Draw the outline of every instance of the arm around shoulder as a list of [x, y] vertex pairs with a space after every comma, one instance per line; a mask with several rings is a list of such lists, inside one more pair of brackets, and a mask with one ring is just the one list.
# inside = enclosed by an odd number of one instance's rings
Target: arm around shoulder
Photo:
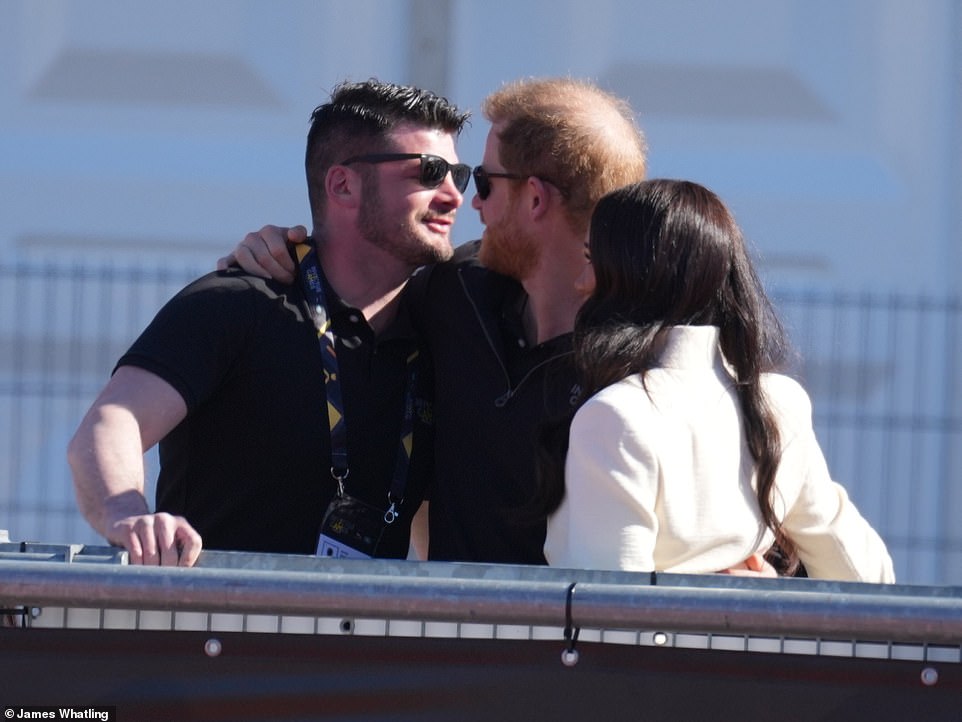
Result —
[[295, 277], [296, 269], [288, 251], [289, 246], [303, 243], [308, 239], [307, 229], [303, 226], [284, 227], [268, 225], [257, 231], [247, 234], [231, 253], [217, 260], [217, 270], [223, 270], [232, 265], [238, 265], [250, 274], [266, 278], [272, 278], [283, 283], [292, 283]]

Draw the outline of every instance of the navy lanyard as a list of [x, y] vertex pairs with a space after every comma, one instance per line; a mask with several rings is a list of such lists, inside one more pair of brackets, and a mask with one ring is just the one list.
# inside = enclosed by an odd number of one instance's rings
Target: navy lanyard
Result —
[[[318, 335], [323, 366], [329, 426], [331, 438], [331, 473], [338, 485], [338, 491], [341, 496], [345, 495], [344, 483], [350, 472], [347, 449], [347, 434], [343, 400], [332, 321], [329, 314], [324, 283], [321, 274], [316, 252], [310, 242], [296, 246], [306, 300]], [[414, 395], [416, 380], [416, 360], [419, 352], [415, 349], [406, 359], [406, 382], [400, 439], [393, 477], [388, 495], [389, 506], [384, 517], [385, 522], [392, 523], [398, 515], [397, 506], [402, 502], [408, 476], [413, 443]]]

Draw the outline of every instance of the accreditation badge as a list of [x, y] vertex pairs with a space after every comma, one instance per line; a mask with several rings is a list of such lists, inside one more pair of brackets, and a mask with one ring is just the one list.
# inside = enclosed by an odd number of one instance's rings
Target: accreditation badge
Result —
[[348, 495], [344, 494], [335, 497], [331, 502], [323, 518], [316, 553], [319, 557], [365, 559], [374, 557], [388, 522], [386, 512]]

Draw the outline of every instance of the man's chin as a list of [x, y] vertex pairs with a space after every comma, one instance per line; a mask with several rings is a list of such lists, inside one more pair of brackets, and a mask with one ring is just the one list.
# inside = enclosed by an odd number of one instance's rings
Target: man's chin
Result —
[[446, 261], [452, 258], [454, 250], [449, 241], [443, 243], [431, 244], [424, 247], [421, 251], [418, 265], [429, 265]]
[[452, 246], [449, 245], [442, 249], [439, 249], [431, 263], [438, 263], [447, 261], [451, 259], [454, 254], [454, 250]]
[[513, 270], [508, 263], [506, 265], [496, 251], [492, 249], [490, 243], [482, 239], [477, 256], [478, 261], [484, 268], [497, 273], [511, 277], [515, 277]]

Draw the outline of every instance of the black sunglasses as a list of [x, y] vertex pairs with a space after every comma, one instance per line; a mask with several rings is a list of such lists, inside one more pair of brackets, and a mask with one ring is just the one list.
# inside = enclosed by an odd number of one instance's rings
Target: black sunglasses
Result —
[[479, 165], [474, 168], [472, 172], [477, 192], [481, 200], [486, 200], [491, 191], [490, 178], [496, 178], [523, 179], [528, 176], [518, 174], [498, 172], [489, 172], [485, 170], [483, 166]]
[[454, 183], [460, 193], [464, 193], [468, 185], [471, 175], [471, 168], [466, 164], [452, 164], [439, 156], [428, 154], [406, 153], [384, 153], [354, 156], [340, 163], [340, 165], [349, 165], [353, 163], [362, 162], [376, 164], [403, 160], [420, 159], [419, 183], [424, 187], [431, 189], [436, 188], [442, 184], [450, 170]]

